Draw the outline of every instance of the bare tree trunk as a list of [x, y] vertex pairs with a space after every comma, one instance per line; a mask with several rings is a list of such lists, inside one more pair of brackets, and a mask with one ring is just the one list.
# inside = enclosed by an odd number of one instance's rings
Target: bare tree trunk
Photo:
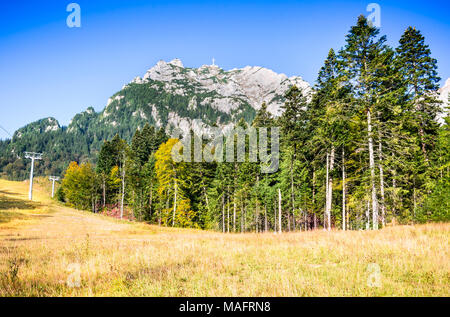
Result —
[[279, 229], [279, 233], [283, 232], [282, 231], [281, 214], [281, 191], [282, 190], [278, 189], [279, 203], [279, 211], [278, 215]]
[[[294, 208], [295, 210], [294, 202], [295, 200], [294, 195], [294, 191], [293, 172], [293, 163], [295, 159], [295, 154], [294, 152], [294, 156], [290, 163], [290, 170], [291, 194], [291, 211], [293, 216], [294, 214]], [[288, 231], [290, 231], [290, 220], [289, 210], [288, 213]], [[295, 225], [294, 223], [294, 227], [295, 229]], [[295, 149], [294, 150], [295, 152]], [[294, 219], [293, 220], [294, 222]]]
[[236, 207], [237, 209], [236, 202], [236, 179], [237, 165], [235, 160], [234, 164], [233, 183], [233, 232], [236, 232]]
[[122, 179], [122, 194], [121, 198], [120, 215], [120, 219], [124, 218], [123, 217], [124, 205], [125, 187], [125, 163], [123, 164]]
[[350, 222], [349, 211], [348, 205], [345, 207], [347, 208], [346, 211], [346, 217], [347, 223], [346, 221], [347, 228], [348, 230], [352, 230], [352, 227]]
[[225, 233], [225, 201], [224, 197], [225, 193], [223, 193], [222, 196], [222, 223], [223, 233]]
[[[167, 194], [166, 207], [167, 213], [169, 212], [170, 202], [170, 189], [168, 189]], [[168, 224], [168, 221], [166, 221], [165, 224], [166, 228]], [[160, 220], [161, 223], [161, 218]], [[161, 217], [161, 213], [160, 216]]]
[[175, 224], [175, 220], [177, 204], [177, 182], [175, 179], [174, 188], [175, 192], [174, 193], [174, 200], [173, 215], [173, 219], [172, 226], [176, 225]]
[[335, 149], [333, 145], [332, 147], [330, 156], [329, 169], [329, 174], [328, 183], [329, 181], [328, 190], [328, 206], [327, 219], [328, 225], [327, 229], [331, 231], [331, 216], [332, 200], [333, 182], [333, 178], [332, 173], [334, 169], [334, 165]]
[[141, 194], [139, 199], [140, 217], [142, 219], [138, 219], [141, 221], [143, 219], [144, 213], [144, 203], [145, 205], [144, 196], [145, 198], [144, 194], [144, 190], [145, 189], [141, 188], [140, 193]]
[[373, 230], [378, 229], [378, 203], [376, 191], [375, 180], [375, 165], [374, 154], [372, 134], [372, 130], [371, 113], [369, 109], [367, 112], [368, 135], [369, 158], [369, 162], [371, 177], [372, 204], [373, 220], [372, 218], [373, 224]]
[[152, 215], [152, 209], [153, 193], [153, 179], [150, 184], [150, 190], [149, 205], [150, 215]]
[[241, 233], [245, 232], [244, 231], [244, 204], [242, 200], [241, 202]]
[[386, 226], [385, 225], [385, 201], [384, 180], [384, 172], [382, 164], [383, 159], [382, 148], [381, 140], [380, 139], [378, 143], [379, 159], [379, 165], [380, 181], [380, 185], [381, 203], [380, 201], [381, 217], [382, 227]]
[[[425, 135], [423, 127], [423, 121], [421, 113], [422, 109], [421, 108], [420, 102], [417, 101], [417, 98], [415, 102], [415, 107], [416, 109], [419, 113], [419, 122], [420, 126], [419, 131], [421, 145], [421, 149], [423, 153], [424, 159], [427, 166], [429, 162], [425, 144]], [[417, 89], [418, 91], [416, 84], [415, 91], [416, 96], [418, 96], [419, 95]]]
[[247, 206], [248, 205], [244, 204], [244, 219], [243, 217], [244, 221], [244, 233], [246, 230], [246, 220], [247, 210]]
[[103, 173], [102, 177], [103, 183], [102, 181], [103, 193], [103, 208], [105, 208], [106, 204], [106, 187], [105, 176]]
[[[230, 195], [227, 195], [227, 233], [231, 232], [230, 231]], [[228, 186], [228, 190], [229, 192], [229, 188]]]
[[[304, 218], [304, 227], [306, 232], [308, 229], [308, 214], [306, 210], [306, 208], [303, 212]], [[300, 230], [301, 232], [301, 225], [299, 225]]]
[[393, 192], [393, 196], [392, 201], [393, 199], [392, 213], [395, 218], [396, 212], [397, 200], [396, 183], [396, 169], [392, 170], [392, 175], [393, 173], [392, 180]]
[[267, 205], [265, 202], [264, 209], [264, 216], [265, 232], [269, 231], [268, 230], [268, 226], [267, 213]]
[[[293, 231], [297, 230], [296, 229], [296, 221], [295, 214], [293, 211], [292, 215]], [[300, 232], [301, 230], [301, 223], [300, 225]]]
[[[295, 214], [293, 211], [292, 215], [293, 231], [297, 230], [296, 229], [296, 221]], [[300, 232], [301, 230], [301, 223], [300, 225]], [[301, 218], [301, 213], [300, 216]]]
[[276, 204], [277, 206], [276, 202], [276, 199], [275, 199], [273, 204], [274, 210], [274, 233], [277, 233], [277, 215]]
[[371, 201], [367, 200], [366, 217], [366, 230], [369, 230], [370, 228], [370, 202]]
[[345, 174], [345, 151], [343, 146], [342, 151], [342, 179], [343, 185], [342, 204], [342, 228], [345, 232], [346, 228], [346, 193]]
[[[313, 173], [312, 190], [312, 208], [315, 209], [315, 180], [316, 182], [315, 166], [313, 169]], [[316, 212], [317, 211], [313, 210], [314, 216], [314, 229], [317, 229], [317, 217]]]
[[[259, 206], [258, 195], [256, 195], [256, 202], [255, 219], [255, 228], [257, 234], [259, 231], [259, 212], [260, 214]], [[257, 175], [256, 180], [256, 188], [260, 187], [259, 186], [259, 175]]]
[[256, 204], [255, 217], [255, 230], [257, 234], [259, 231], [259, 207], [258, 200], [256, 200]]
[[158, 225], [161, 226], [161, 207], [158, 207]]
[[326, 214], [327, 226], [327, 230], [331, 230], [331, 216], [332, 198], [332, 194], [333, 178], [331, 173], [333, 172], [334, 166], [334, 162], [335, 150], [334, 146], [332, 146], [331, 153], [329, 157], [329, 163], [328, 160], [328, 154], [327, 157], [327, 183], [326, 204], [326, 209], [325, 207]]
[[290, 213], [288, 209], [287, 214], [287, 230], [289, 233], [290, 229]]
[[316, 230], [318, 225], [317, 220], [317, 216], [315, 212], [314, 215], [314, 229]]
[[236, 232], [236, 196], [234, 192], [233, 199], [233, 232]]
[[328, 200], [329, 194], [328, 196], [329, 188], [329, 155], [327, 151], [326, 162], [326, 193], [325, 197], [326, 199], [324, 217], [324, 231], [326, 228], [328, 211]]
[[210, 211], [209, 202], [208, 196], [206, 190], [205, 184], [204, 183], [202, 178], [202, 183], [203, 191], [205, 198], [206, 203], [208, 211]]

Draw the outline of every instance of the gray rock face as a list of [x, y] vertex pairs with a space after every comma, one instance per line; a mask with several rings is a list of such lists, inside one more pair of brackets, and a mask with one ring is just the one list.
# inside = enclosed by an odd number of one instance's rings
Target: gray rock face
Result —
[[[137, 77], [130, 83], [123, 87], [124, 92], [133, 85], [148, 85], [164, 94], [176, 97], [185, 98], [186, 102], [183, 113], [169, 105], [163, 105], [153, 102], [143, 107], [149, 109], [140, 109], [140, 115], [152, 118], [156, 125], [166, 125], [168, 129], [177, 127], [185, 132], [191, 128], [195, 130], [202, 130], [202, 126], [218, 125], [220, 127], [226, 127], [237, 121], [239, 114], [250, 118], [248, 106], [255, 111], [259, 109], [264, 101], [267, 105], [268, 111], [275, 116], [281, 115], [281, 107], [284, 102], [284, 94], [292, 85], [296, 85], [308, 92], [312, 89], [309, 84], [300, 77], [296, 76], [288, 77], [283, 74], [278, 74], [266, 68], [254, 66], [248, 66], [241, 69], [224, 70], [216, 65], [204, 65], [198, 68], [186, 68], [178, 58], [169, 62], [160, 61], [146, 72], [143, 77]], [[103, 114], [104, 118], [109, 117], [114, 110], [118, 110], [117, 105], [127, 101], [123, 99], [124, 95], [119, 92], [108, 100], [107, 108]], [[214, 112], [215, 123], [210, 116], [209, 120], [202, 116], [195, 116], [203, 111]], [[113, 125], [116, 120], [109, 123]]]
[[444, 86], [439, 89], [439, 100], [443, 101], [442, 108], [442, 112], [438, 119], [440, 123], [444, 123], [443, 119], [447, 114], [448, 116], [448, 107], [450, 107], [449, 99], [450, 89], [450, 79], [449, 77], [446, 81]]
[[215, 91], [216, 93], [225, 100], [217, 101], [215, 107], [222, 112], [229, 112], [235, 105], [231, 101], [236, 98], [241, 99], [247, 102], [257, 111], [263, 102], [266, 102], [269, 111], [274, 115], [280, 115], [280, 107], [283, 103], [283, 99], [284, 94], [292, 85], [296, 85], [301, 88], [308, 90], [310, 89], [310, 85], [300, 77], [296, 76], [288, 77], [284, 74], [278, 74], [266, 68], [255, 66], [247, 66], [241, 69], [234, 69], [226, 71], [215, 65], [204, 65], [199, 68], [185, 68], [179, 59], [175, 59], [169, 62], [159, 61], [155, 66], [148, 70], [142, 79], [139, 78], [134, 80], [135, 83], [146, 83], [149, 79], [166, 83], [166, 87], [171, 93], [183, 95], [186, 93], [179, 81], [193, 86], [198, 93]]

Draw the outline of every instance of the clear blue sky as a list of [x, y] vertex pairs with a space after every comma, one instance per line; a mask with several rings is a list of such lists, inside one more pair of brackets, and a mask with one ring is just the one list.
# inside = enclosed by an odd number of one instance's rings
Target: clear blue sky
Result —
[[[227, 69], [249, 65], [263, 66], [288, 75], [298, 75], [312, 83], [330, 47], [338, 49], [344, 44], [345, 36], [359, 14], [367, 15], [366, 6], [372, 2], [377, 2], [381, 8], [381, 33], [387, 35], [389, 43], [395, 46], [406, 27], [411, 25], [421, 30], [431, 48], [433, 56], [438, 59], [439, 74], [444, 80], [450, 76], [450, 1], [285, 1], [154, 1], [74, 0], [70, 1], [42, 0], [38, 0], [0, 1], [0, 125], [11, 133], [28, 123], [52, 115], [64, 125], [77, 113], [92, 105], [98, 112], [105, 107], [108, 98], [136, 76], [141, 76], [160, 59], [170, 60], [178, 56], [188, 68], [210, 63], [213, 56], [220, 67]], [[66, 6], [71, 2], [77, 2], [81, 7], [81, 28], [68, 28]], [[0, 130], [0, 139], [9, 136]]]

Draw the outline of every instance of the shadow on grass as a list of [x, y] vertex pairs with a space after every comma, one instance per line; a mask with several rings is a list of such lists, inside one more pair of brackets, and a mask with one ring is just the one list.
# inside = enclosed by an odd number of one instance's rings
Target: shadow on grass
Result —
[[194, 270], [198, 265], [193, 259], [187, 258], [180, 262], [167, 265], [168, 264], [158, 266], [151, 268], [147, 267], [131, 271], [124, 272], [124, 282], [130, 286], [133, 282], [142, 278], [146, 278], [150, 279], [154, 281], [162, 281], [166, 279], [174, 272], [179, 272], [188, 269]]
[[10, 209], [35, 209], [40, 206], [40, 204], [35, 202], [22, 200], [23, 199], [18, 199], [10, 197], [8, 197], [4, 195], [0, 195], [0, 210], [5, 209], [3, 210]]
[[[15, 193], [4, 191], [0, 191], [0, 223], [5, 223], [9, 222], [13, 220], [22, 220], [29, 219], [30, 216], [23, 214], [18, 210], [32, 210], [36, 209], [41, 206], [40, 203], [18, 199], [13, 197], [9, 197], [9, 195], [18, 195]], [[7, 194], [8, 196], [4, 195]]]
[[0, 194], [7, 195], [19, 195], [19, 193], [7, 191], [8, 190], [0, 190]]
[[14, 241], [12, 242], [19, 241], [29, 241], [36, 240], [40, 240], [43, 238], [29, 237], [26, 237], [22, 238], [8, 238], [3, 240], [8, 241]]
[[28, 216], [19, 212], [9, 211], [1, 211], [0, 209], [0, 224], [9, 222], [13, 220], [21, 220], [30, 219], [30, 216]]

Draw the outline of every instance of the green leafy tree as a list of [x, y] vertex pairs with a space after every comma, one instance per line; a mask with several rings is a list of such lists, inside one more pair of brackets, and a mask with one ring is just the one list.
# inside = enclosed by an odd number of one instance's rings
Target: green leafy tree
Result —
[[91, 209], [95, 212], [96, 196], [96, 175], [91, 163], [86, 163], [79, 165], [75, 162], [71, 162], [66, 172], [62, 181], [62, 189], [64, 194], [64, 198], [69, 205], [79, 209]]

